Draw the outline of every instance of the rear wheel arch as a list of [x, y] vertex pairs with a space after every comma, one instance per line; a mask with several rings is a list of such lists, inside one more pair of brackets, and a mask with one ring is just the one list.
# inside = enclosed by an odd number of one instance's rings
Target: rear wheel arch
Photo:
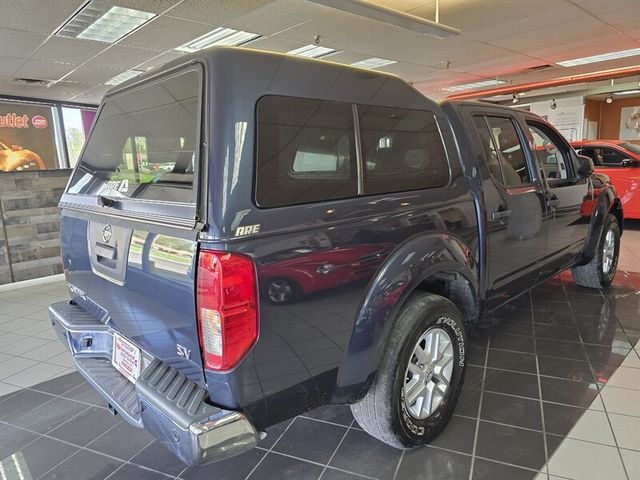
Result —
[[615, 216], [618, 223], [619, 231], [621, 235], [623, 233], [624, 225], [624, 217], [622, 204], [619, 198], [615, 198], [612, 204], [609, 212]]

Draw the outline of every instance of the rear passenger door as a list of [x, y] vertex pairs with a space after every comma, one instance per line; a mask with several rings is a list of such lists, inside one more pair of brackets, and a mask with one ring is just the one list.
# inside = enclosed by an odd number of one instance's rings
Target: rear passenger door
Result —
[[547, 235], [547, 255], [550, 259], [544, 264], [548, 274], [552, 274], [557, 270], [565, 267], [582, 248], [588, 232], [590, 219], [582, 216], [582, 201], [591, 194], [589, 181], [578, 177], [571, 155], [571, 148], [559, 133], [545, 123], [527, 119], [528, 132], [531, 136], [533, 149], [546, 190], [545, 198], [550, 220]]
[[534, 166], [530, 165], [525, 152], [525, 139], [514, 118], [500, 113], [477, 113], [472, 116], [476, 137], [484, 156], [480, 163], [483, 186], [488, 243], [488, 294], [489, 308], [493, 308], [523, 291], [539, 278], [538, 263], [545, 255], [545, 227], [547, 218], [543, 191]]

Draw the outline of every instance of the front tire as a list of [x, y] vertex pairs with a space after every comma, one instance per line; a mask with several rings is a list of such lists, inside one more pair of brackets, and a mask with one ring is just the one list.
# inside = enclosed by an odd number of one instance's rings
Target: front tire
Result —
[[293, 302], [299, 296], [300, 289], [295, 281], [284, 277], [279, 277], [277, 278], [273, 278], [268, 281], [266, 287], [266, 295], [270, 302], [277, 305], [285, 304]]
[[618, 223], [616, 217], [609, 213], [605, 219], [596, 252], [590, 262], [585, 265], [577, 266], [572, 269], [572, 275], [575, 283], [581, 286], [589, 288], [604, 288], [610, 285], [615, 277], [618, 261], [620, 245], [620, 232]]
[[389, 335], [384, 354], [373, 382], [364, 398], [351, 406], [354, 417], [365, 431], [376, 438], [396, 448], [410, 448], [426, 444], [435, 439], [446, 425], [452, 414], [461, 388], [464, 372], [466, 352], [466, 334], [462, 315], [452, 302], [438, 295], [421, 292], [414, 292], [400, 311]]

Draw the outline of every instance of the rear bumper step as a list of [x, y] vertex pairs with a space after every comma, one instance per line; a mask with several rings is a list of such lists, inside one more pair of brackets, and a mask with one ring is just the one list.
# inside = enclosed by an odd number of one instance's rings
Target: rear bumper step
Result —
[[65, 301], [49, 306], [49, 316], [57, 334], [69, 349], [78, 370], [106, 401], [110, 404], [131, 424], [149, 431], [187, 465], [196, 465], [221, 460], [244, 452], [254, 447], [259, 439], [259, 434], [248, 418], [241, 412], [224, 410], [209, 404], [207, 392], [174, 368], [143, 352], [143, 371], [134, 384], [125, 378], [111, 363], [114, 330], [88, 314], [78, 306]]

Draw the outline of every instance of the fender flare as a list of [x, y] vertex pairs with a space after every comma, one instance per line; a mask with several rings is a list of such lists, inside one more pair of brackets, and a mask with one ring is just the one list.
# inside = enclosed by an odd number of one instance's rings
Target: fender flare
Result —
[[373, 379], [384, 351], [387, 338], [398, 312], [409, 296], [423, 281], [439, 273], [450, 273], [462, 275], [469, 284], [475, 297], [475, 311], [474, 320], [479, 314], [478, 263], [471, 253], [473, 250], [461, 240], [450, 235], [439, 233], [430, 233], [412, 237], [397, 248], [383, 263], [369, 285], [368, 290], [357, 312], [348, 347], [342, 362], [339, 366], [333, 398], [334, 402], [353, 402], [363, 397]]
[[[605, 219], [609, 212], [617, 205], [622, 213], [622, 208], [620, 201], [617, 197], [614, 189], [610, 187], [603, 188], [598, 197], [596, 205], [592, 212], [590, 225], [580, 261], [576, 264], [583, 265], [589, 262], [595, 254], [601, 234]], [[622, 229], [622, 225], [619, 227]]]

